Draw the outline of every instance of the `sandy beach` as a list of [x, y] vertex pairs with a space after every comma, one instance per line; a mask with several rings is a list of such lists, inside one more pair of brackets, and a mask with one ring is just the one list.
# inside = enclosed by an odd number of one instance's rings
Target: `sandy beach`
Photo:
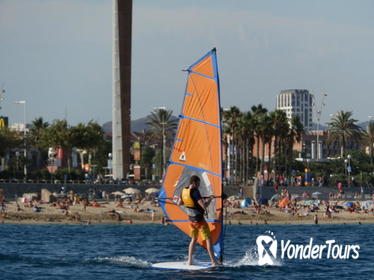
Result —
[[[119, 207], [118, 202], [112, 201], [101, 201], [97, 203], [96, 207], [92, 206], [85, 207], [81, 204], [69, 206], [68, 211], [60, 209], [51, 203], [47, 203], [39, 204], [40, 212], [34, 212], [32, 208], [22, 204], [17, 207], [17, 203], [13, 201], [5, 204], [5, 211], [0, 212], [0, 223], [13, 224], [146, 224], [148, 223], [161, 224], [164, 216], [161, 208], [150, 201], [147, 201], [136, 204], [130, 204]], [[327, 217], [325, 213], [325, 206], [321, 205], [318, 210], [311, 212], [306, 211], [302, 209], [296, 213], [283, 208], [267, 207], [263, 207], [259, 209], [253, 206], [246, 208], [226, 207], [225, 224], [250, 224], [254, 225], [265, 224], [315, 224], [316, 216], [318, 220], [318, 224], [347, 224], [374, 223], [374, 215], [373, 211], [361, 211], [351, 212], [345, 209], [339, 209], [339, 211], [331, 213], [331, 217]], [[345, 202], [338, 202], [342, 205]]]

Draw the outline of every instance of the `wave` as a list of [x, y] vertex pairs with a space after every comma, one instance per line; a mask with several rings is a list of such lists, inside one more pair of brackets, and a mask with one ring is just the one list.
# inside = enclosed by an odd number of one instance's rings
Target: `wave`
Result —
[[[241, 259], [237, 260], [224, 262], [224, 267], [228, 267], [235, 268], [247, 266], [259, 266], [258, 261], [259, 257], [258, 256], [257, 247], [253, 247], [247, 250], [246, 250], [244, 255]], [[269, 266], [282, 266], [282, 262], [280, 260], [276, 259], [275, 259], [273, 264], [271, 265], [266, 265]]]
[[99, 257], [95, 258], [95, 261], [102, 263], [107, 263], [121, 265], [129, 267], [133, 267], [142, 268], [151, 266], [150, 262], [135, 258], [136, 257], [130, 256], [117, 256], [115, 257]]

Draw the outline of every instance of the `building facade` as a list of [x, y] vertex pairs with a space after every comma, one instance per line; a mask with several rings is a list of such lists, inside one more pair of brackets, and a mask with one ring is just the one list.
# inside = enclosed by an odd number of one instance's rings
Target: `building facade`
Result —
[[291, 89], [287, 90], [283, 90], [277, 95], [276, 100], [276, 109], [279, 110], [285, 111], [290, 121], [294, 115], [298, 115], [302, 124], [303, 124], [306, 133], [312, 130], [313, 124], [313, 100], [314, 98], [312, 94], [310, 94], [308, 90], [304, 89]]

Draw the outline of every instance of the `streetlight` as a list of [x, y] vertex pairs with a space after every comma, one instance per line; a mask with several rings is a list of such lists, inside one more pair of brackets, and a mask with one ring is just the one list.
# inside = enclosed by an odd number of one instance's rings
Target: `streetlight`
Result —
[[348, 167], [347, 163], [348, 165], [348, 160], [346, 159], [344, 159], [344, 173], [345, 177], [347, 174], [347, 169], [348, 171], [347, 165]]
[[19, 101], [15, 101], [14, 104], [23, 104], [24, 106], [24, 132], [23, 130], [24, 136], [24, 156], [25, 160], [24, 165], [24, 175], [25, 181], [27, 178], [27, 163], [26, 165], [27, 157], [27, 153], [26, 136], [26, 101], [24, 100], [17, 100]]
[[[5, 98], [3, 96], [5, 93], [6, 92], [4, 88], [1, 88], [0, 91], [0, 105], [1, 105], [1, 102], [4, 101]], [[0, 106], [0, 110], [1, 109], [3, 108]]]
[[[373, 144], [370, 140], [369, 143], [369, 149], [370, 163], [372, 166], [373, 162]], [[367, 132], [370, 133], [369, 131], [371, 126], [372, 119], [374, 119], [374, 116], [373, 115], [369, 115], [371, 116], [368, 116], [369, 120], [369, 122], [367, 126]]]
[[113, 176], [111, 175], [113, 175], [112, 172], [113, 167], [112, 166], [112, 153], [108, 153], [107, 167], [109, 172], [109, 175]]
[[162, 130], [163, 144], [163, 167], [162, 178], [165, 174], [166, 170], [166, 145], [165, 128], [166, 122], [161, 122], [162, 126]]
[[[163, 149], [162, 158], [163, 156], [162, 163], [162, 177], [163, 177], [166, 171], [166, 142], [165, 129], [165, 125], [167, 125], [167, 122], [165, 122], [165, 118], [163, 116], [162, 118], [162, 122], [159, 123], [162, 125], [162, 141]], [[161, 110], [165, 111], [168, 109], [165, 107], [154, 107], [154, 111], [161, 111]]]
[[317, 154], [316, 159], [318, 161], [321, 159], [322, 155], [321, 150], [322, 146], [322, 144], [320, 148], [319, 136], [320, 124], [320, 120], [322, 112], [322, 110], [325, 105], [325, 99], [327, 96], [327, 94], [325, 93], [321, 93], [322, 97], [321, 104], [319, 110], [318, 109], [316, 113], [317, 121], [317, 137], [316, 150]]
[[350, 187], [351, 177], [351, 170], [352, 172], [351, 165], [351, 156], [349, 153], [347, 156], [347, 162], [348, 166], [347, 167], [348, 180], [348, 184]]

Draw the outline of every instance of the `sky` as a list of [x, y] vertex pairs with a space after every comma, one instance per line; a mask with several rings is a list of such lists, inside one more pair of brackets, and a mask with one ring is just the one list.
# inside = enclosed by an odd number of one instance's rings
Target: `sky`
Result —
[[[320, 107], [322, 93], [328, 93], [322, 113], [321, 123], [328, 121], [331, 115], [339, 110], [353, 111], [353, 118], [366, 122], [374, 113], [373, 102], [374, 78], [374, 19], [372, 15], [374, 1], [368, 0], [304, 0], [185, 0], [133, 0], [132, 102], [132, 120], [146, 116], [156, 107], [168, 107], [178, 116], [181, 107], [186, 81], [185, 69], [213, 47], [217, 48], [221, 90], [221, 102], [223, 107], [237, 106], [244, 111], [248, 111], [252, 105], [262, 104], [270, 110], [275, 110], [275, 96], [283, 89], [307, 89], [316, 96], [316, 105]], [[6, 90], [5, 99], [1, 104], [0, 115], [8, 116], [11, 123], [23, 123], [23, 104], [13, 104], [17, 100], [26, 100], [26, 117], [28, 122], [40, 117], [49, 122], [58, 119], [66, 119], [72, 125], [93, 120], [102, 124], [112, 119], [112, 0], [0, 0], [0, 86]]]

